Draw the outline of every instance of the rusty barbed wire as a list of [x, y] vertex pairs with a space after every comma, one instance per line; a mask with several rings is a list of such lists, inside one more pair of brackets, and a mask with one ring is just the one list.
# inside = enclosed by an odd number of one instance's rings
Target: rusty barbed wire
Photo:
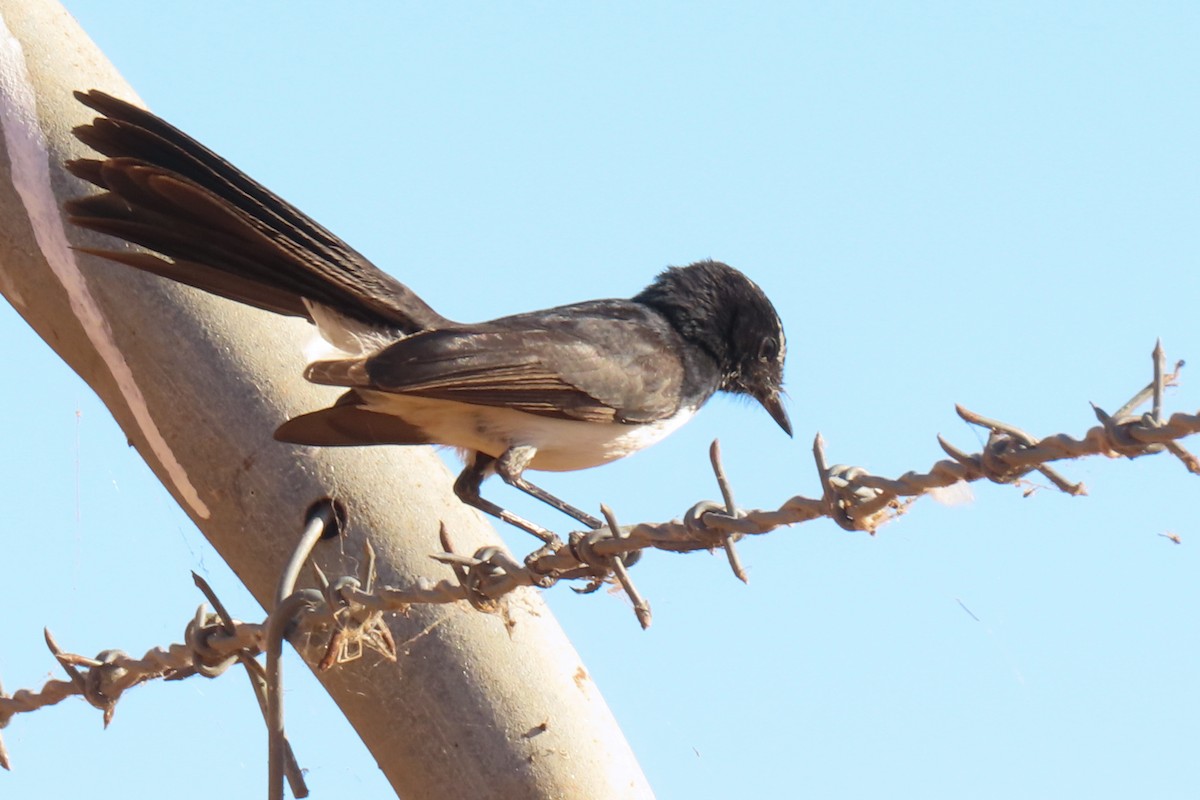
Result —
[[[39, 691], [0, 692], [0, 730], [14, 717], [78, 695], [102, 711], [106, 726], [123, 691], [153, 679], [176, 680], [196, 674], [214, 678], [234, 663], [245, 663], [256, 688], [270, 683], [255, 659], [268, 648], [268, 629], [273, 625], [281, 632], [294, 617], [311, 632], [328, 628], [330, 638], [317, 668], [325, 669], [359, 657], [367, 647], [394, 661], [397, 648], [381, 615], [419, 604], [465, 603], [488, 614], [502, 611], [504, 597], [521, 587], [548, 588], [562, 581], [585, 581], [585, 593], [615, 581], [627, 592], [643, 628], [651, 624], [650, 606], [634, 586], [627, 569], [649, 548], [675, 552], [724, 549], [736, 578], [746, 579], [734, 545], [742, 538], [825, 517], [847, 530], [871, 533], [901, 514], [920, 496], [964, 482], [985, 480], [1018, 486], [1030, 472], [1038, 471], [1060, 490], [1072, 495], [1087, 494], [1083, 484], [1070, 482], [1049, 464], [1096, 455], [1131, 458], [1165, 452], [1175, 456], [1192, 474], [1200, 474], [1200, 461], [1178, 442], [1200, 431], [1200, 414], [1175, 413], [1163, 420], [1163, 390], [1177, 381], [1182, 361], [1167, 375], [1161, 343], [1154, 348], [1154, 379], [1113, 415], [1092, 404], [1098, 424], [1078, 439], [1062, 433], [1038, 439], [1016, 427], [956, 406], [960, 418], [989, 432], [981, 452], [968, 453], [937, 437], [947, 456], [923, 472], [909, 471], [894, 479], [873, 475], [859, 467], [827, 464], [824, 439], [817, 434], [812, 451], [823, 493], [817, 499], [796, 495], [774, 509], [738, 509], [721, 463], [719, 443], [710, 447], [710, 461], [724, 502], [700, 501], [677, 520], [621, 526], [609, 508], [602, 507], [607, 526], [573, 534], [554, 548], [541, 547], [522, 562], [498, 547], [485, 547], [468, 556], [455, 553], [447, 529], [439, 531], [444, 552], [430, 557], [449, 567], [453, 577], [439, 580], [420, 578], [410, 587], [374, 587], [373, 553], [366, 542], [365, 576], [330, 580], [317, 570], [319, 589], [292, 591], [296, 575], [317, 537], [308, 536], [282, 577], [276, 609], [262, 624], [232, 620], [202, 579], [195, 578], [216, 613], [201, 605], [185, 632], [184, 643], [150, 650], [139, 659], [113, 649], [91, 658], [64, 653], [46, 631], [47, 644], [71, 680], [48, 680]], [[330, 506], [310, 511], [308, 534], [317, 518], [322, 532], [341, 525], [341, 510]], [[279, 689], [277, 679], [259, 703], [274, 713]], [[283, 754], [289, 779], [300, 774], [288, 749]], [[273, 736], [282, 737], [282, 719], [269, 723]], [[1152, 410], [1137, 416], [1133, 410], [1152, 398]], [[8, 769], [8, 757], [0, 740], [0, 766]], [[296, 782], [292, 793], [304, 797], [302, 783]]]
[[[15, 715], [40, 709], [76, 695], [102, 711], [105, 728], [111, 723], [116, 704], [127, 689], [153, 679], [176, 680], [196, 675], [215, 678], [239, 661], [245, 666], [269, 732], [270, 798], [281, 798], [284, 777], [296, 798], [308, 797], [307, 785], [283, 730], [281, 653], [282, 642], [291, 625], [306, 612], [326, 610], [326, 615], [309, 614], [310, 628], [328, 625], [334, 632], [330, 639], [377, 636], [382, 615], [372, 612], [346, 614], [345, 604], [333, 601], [332, 592], [344, 586], [360, 586], [358, 579], [346, 577], [320, 591], [311, 589], [294, 591], [295, 580], [317, 541], [340, 524], [341, 510], [328, 500], [310, 509], [303, 536], [282, 571], [275, 607], [262, 623], [239, 622], [231, 617], [205, 580], [193, 572], [193, 580], [216, 611], [211, 613], [203, 603], [185, 630], [183, 643], [150, 650], [140, 660], [117, 650], [105, 650], [94, 658], [64, 652], [47, 628], [44, 633], [47, 646], [70, 680], [49, 679], [38, 691], [21, 690], [9, 697], [0, 687], [0, 729], [5, 728]], [[369, 553], [366, 586], [370, 590], [373, 573], [373, 553]], [[10, 769], [8, 756], [0, 739], [0, 767]], [[268, 655], [265, 669], [256, 659], [264, 652]]]
[[[955, 406], [959, 417], [990, 432], [982, 451], [969, 455], [938, 435], [938, 442], [950, 458], [936, 462], [926, 472], [910, 471], [894, 479], [873, 475], [859, 467], [826, 464], [824, 437], [816, 435], [812, 450], [823, 492], [819, 499], [796, 495], [775, 509], [738, 509], [720, 461], [719, 443], [714, 442], [709, 455], [724, 504], [702, 500], [676, 521], [620, 527], [605, 509], [607, 526], [593, 531], [572, 533], [565, 543], [536, 551], [521, 564], [498, 548], [485, 548], [468, 557], [453, 553], [444, 531], [442, 540], [447, 552], [434, 557], [453, 566], [456, 579], [367, 593], [350, 587], [344, 594], [346, 600], [378, 611], [401, 610], [410, 604], [467, 601], [480, 610], [495, 610], [501, 597], [521, 586], [548, 587], [561, 580], [587, 580], [589, 591], [604, 583], [619, 582], [634, 602], [635, 613], [644, 628], [650, 621], [649, 605], [637, 591], [623, 566], [647, 548], [678, 552], [724, 549], [735, 577], [746, 579], [734, 546], [738, 539], [825, 517], [847, 530], [874, 534], [880, 526], [904, 513], [919, 496], [952, 486], [986, 479], [1000, 484], [1018, 484], [1029, 472], [1038, 471], [1058, 489], [1072, 495], [1086, 494], [1086, 488], [1063, 477], [1049, 463], [1097, 455], [1131, 458], [1168, 451], [1194, 474], [1200, 474], [1200, 461], [1178, 442], [1200, 431], [1200, 414], [1177, 413], [1163, 420], [1162, 403], [1165, 387], [1176, 384], [1183, 362], [1167, 375], [1163, 347], [1159, 341], [1152, 352], [1153, 378], [1113, 415], [1091, 404], [1100, 425], [1089, 429], [1080, 440], [1063, 433], [1039, 439], [1012, 425]], [[1133, 411], [1152, 398], [1152, 410], [1138, 416]]]
[[[186, 628], [183, 643], [152, 649], [139, 658], [117, 650], [105, 650], [93, 658], [63, 652], [48, 629], [44, 633], [46, 645], [68, 675], [69, 680], [49, 679], [38, 691], [20, 690], [9, 696], [0, 689], [0, 729], [6, 727], [14, 716], [54, 705], [70, 697], [79, 696], [102, 712], [105, 728], [111, 722], [117, 702], [128, 689], [154, 679], [176, 680], [195, 675], [217, 677], [243, 653], [257, 654], [261, 649], [265, 628], [260, 624], [234, 621], [231, 630], [226, 628], [221, 619], [202, 605]], [[0, 766], [9, 769], [8, 759], [0, 759]]]

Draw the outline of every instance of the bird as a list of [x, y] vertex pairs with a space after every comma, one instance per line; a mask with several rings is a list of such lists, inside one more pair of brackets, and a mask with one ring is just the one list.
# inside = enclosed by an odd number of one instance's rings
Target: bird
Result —
[[429, 444], [458, 448], [466, 464], [452, 487], [462, 502], [551, 543], [554, 533], [481, 496], [482, 481], [492, 475], [593, 529], [603, 527], [599, 520], [527, 480], [526, 471], [571, 471], [596, 467], [649, 447], [683, 425], [718, 391], [754, 398], [790, 437], [793, 430], [782, 398], [786, 343], [780, 316], [761, 288], [737, 269], [715, 259], [666, 268], [633, 298], [591, 300], [474, 323], [459, 323], [439, 314], [411, 290], [319, 224], [182, 131], [143, 108], [94, 89], [74, 96], [100, 116], [74, 129], [74, 136], [101, 156], [68, 160], [65, 169], [101, 191], [65, 201], [64, 208], [72, 224], [131, 243], [145, 249], [82, 247], [78, 250], [266, 311], [305, 318], [315, 326], [327, 352], [306, 365], [305, 379], [345, 390], [333, 404], [286, 420], [273, 434], [281, 442], [318, 447]]

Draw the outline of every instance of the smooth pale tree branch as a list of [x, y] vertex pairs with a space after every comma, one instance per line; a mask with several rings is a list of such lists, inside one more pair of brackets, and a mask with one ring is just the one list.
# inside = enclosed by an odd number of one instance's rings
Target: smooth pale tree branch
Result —
[[[74, 247], [115, 245], [64, 226], [60, 202], [86, 190], [62, 169], [63, 160], [89, 155], [69, 132], [93, 115], [73, 100], [72, 91], [95, 88], [136, 101], [131, 90], [63, 8], [52, 0], [0, 0], [0, 117], [5, 155], [0, 191], [0, 291], [41, 336], [101, 397], [138, 452], [263, 606], [272, 607], [278, 577], [308, 507], [332, 496], [349, 512], [342, 538], [318, 546], [315, 558], [327, 574], [342, 575], [367, 538], [374, 544], [380, 581], [397, 586], [412, 583], [425, 573], [443, 521], [454, 529], [456, 540], [473, 549], [499, 544], [492, 530], [451, 495], [451, 476], [430, 450], [417, 448], [318, 450], [273, 441], [272, 430], [289, 416], [328, 405], [331, 393], [302, 381], [302, 345], [310, 336], [304, 324], [242, 307], [81, 254]], [[611, 713], [593, 686], [580, 691], [588, 672], [539, 597], [529, 592], [513, 606], [508, 622], [456, 606], [428, 606], [388, 618], [394, 639], [411, 643], [395, 662], [369, 656], [320, 673], [321, 681], [350, 720], [399, 794], [406, 798], [649, 797], [650, 790]], [[548, 720], [545, 733], [532, 740], [516, 734]], [[324, 651], [301, 648], [308, 663], [316, 665]]]

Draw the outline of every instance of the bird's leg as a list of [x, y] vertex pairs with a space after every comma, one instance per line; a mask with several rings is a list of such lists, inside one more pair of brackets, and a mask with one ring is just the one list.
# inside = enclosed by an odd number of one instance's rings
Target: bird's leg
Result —
[[537, 451], [533, 446], [525, 445], [510, 447], [497, 459], [494, 467], [497, 474], [508, 484], [545, 503], [592, 529], [599, 529], [602, 525], [600, 520], [578, 509], [523, 478], [523, 471], [533, 459]]
[[559, 543], [558, 537], [553, 533], [483, 498], [480, 493], [481, 482], [487, 477], [490, 468], [497, 459], [483, 453], [475, 452], [454, 484], [454, 492], [461, 501], [537, 537], [550, 546]]

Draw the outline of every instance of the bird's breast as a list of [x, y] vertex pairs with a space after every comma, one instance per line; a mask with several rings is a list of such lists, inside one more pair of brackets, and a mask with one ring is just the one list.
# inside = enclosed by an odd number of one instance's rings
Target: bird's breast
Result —
[[513, 446], [532, 446], [538, 450], [528, 468], [543, 471], [570, 471], [590, 468], [622, 458], [656, 443], [687, 422], [695, 414], [696, 408], [686, 407], [667, 418], [646, 423], [596, 423], [538, 415], [503, 407], [486, 406], [366, 390], [359, 390], [371, 411], [398, 416], [425, 432], [430, 442], [483, 453], [497, 457]]

